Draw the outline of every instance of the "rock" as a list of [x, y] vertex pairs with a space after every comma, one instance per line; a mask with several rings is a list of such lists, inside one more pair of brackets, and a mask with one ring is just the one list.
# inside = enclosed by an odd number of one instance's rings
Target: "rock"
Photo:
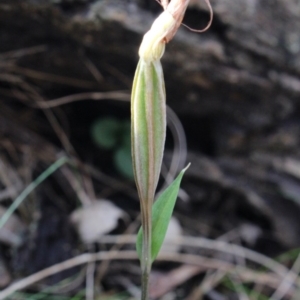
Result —
[[83, 242], [87, 244], [93, 243], [98, 241], [101, 236], [115, 229], [118, 224], [118, 219], [123, 215], [123, 211], [116, 206], [111, 202], [107, 200], [99, 200], [88, 206], [85, 206], [74, 211], [71, 216], [71, 220], [76, 226], [80, 237]]

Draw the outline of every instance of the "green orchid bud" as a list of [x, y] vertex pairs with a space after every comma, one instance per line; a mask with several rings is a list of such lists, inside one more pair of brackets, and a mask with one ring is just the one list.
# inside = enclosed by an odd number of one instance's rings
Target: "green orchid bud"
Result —
[[161, 166], [164, 148], [166, 129], [166, 98], [163, 74], [162, 66], [159, 60], [150, 62], [146, 62], [141, 59], [137, 68], [133, 85], [131, 104], [132, 124], [132, 145], [133, 163], [136, 183], [138, 188], [139, 195], [142, 202], [142, 207], [144, 202], [152, 202], [154, 198], [155, 190], [158, 182]]
[[[164, 53], [166, 43], [172, 39], [180, 25], [189, 1], [190, 0], [160, 0], [165, 11], [159, 15], [148, 32], [144, 36], [139, 51], [140, 60], [137, 67], [133, 84], [131, 102], [131, 135], [133, 168], [136, 183], [140, 200], [142, 227], [138, 234], [137, 245], [137, 249], [140, 258], [142, 271], [142, 300], [148, 300], [148, 283], [152, 262], [156, 257], [163, 242], [176, 200], [178, 194], [180, 182], [185, 170], [185, 168], [175, 180], [161, 195], [153, 206], [155, 193], [159, 178], [163, 156], [166, 132], [166, 96], [163, 72], [160, 60]], [[152, 214], [152, 208], [155, 210]]]

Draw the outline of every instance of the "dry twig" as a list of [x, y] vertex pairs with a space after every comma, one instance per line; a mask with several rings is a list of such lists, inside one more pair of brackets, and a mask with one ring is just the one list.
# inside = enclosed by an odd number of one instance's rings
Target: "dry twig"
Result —
[[[134, 260], [138, 259], [135, 251], [107, 251], [109, 252], [86, 253], [52, 266], [29, 276], [11, 285], [0, 292], [0, 300], [3, 300], [14, 292], [21, 290], [37, 282], [62, 271], [87, 263], [100, 260]], [[258, 273], [242, 267], [237, 267], [230, 263], [218, 260], [190, 254], [163, 253], [159, 256], [158, 260], [183, 263], [202, 267], [206, 269], [216, 269], [225, 271], [229, 273], [238, 273], [244, 281], [260, 282], [275, 288], [279, 281], [279, 277], [274, 274], [268, 274]]]

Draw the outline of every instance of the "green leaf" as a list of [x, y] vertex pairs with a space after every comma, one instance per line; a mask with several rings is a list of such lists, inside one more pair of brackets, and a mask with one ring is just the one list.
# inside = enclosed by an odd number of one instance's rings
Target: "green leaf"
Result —
[[133, 170], [132, 166], [131, 149], [132, 148], [128, 147], [125, 145], [117, 150], [114, 154], [114, 161], [116, 166], [122, 175], [131, 180], [135, 179], [134, 178]]
[[117, 120], [118, 119], [108, 117], [108, 118], [99, 119], [94, 122], [91, 128], [91, 135], [94, 142], [100, 147], [104, 149], [111, 149], [117, 145], [119, 138], [120, 129], [122, 129], [122, 123]]
[[[184, 174], [190, 164], [186, 168], [181, 171], [177, 177], [170, 186], [165, 189], [155, 202], [152, 208], [152, 238], [151, 257], [153, 262], [157, 256], [163, 243], [168, 227], [173, 211], [175, 205], [179, 190], [181, 181]], [[140, 229], [137, 236], [136, 247], [139, 258], [141, 259], [142, 247], [142, 243], [143, 237], [142, 228]]]

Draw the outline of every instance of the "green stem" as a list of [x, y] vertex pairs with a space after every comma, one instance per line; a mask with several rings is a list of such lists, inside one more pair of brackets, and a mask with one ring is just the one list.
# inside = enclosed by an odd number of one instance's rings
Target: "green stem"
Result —
[[148, 300], [149, 298], [148, 299], [149, 289], [149, 278], [150, 272], [143, 272], [142, 277], [142, 291], [141, 300]]
[[152, 264], [152, 252], [151, 254], [152, 242], [152, 201], [147, 201], [147, 205], [144, 206], [146, 207], [141, 208], [142, 214], [142, 226], [143, 234], [142, 255], [141, 259], [142, 279], [142, 295], [141, 300], [148, 300], [149, 286], [149, 278], [151, 270]]

